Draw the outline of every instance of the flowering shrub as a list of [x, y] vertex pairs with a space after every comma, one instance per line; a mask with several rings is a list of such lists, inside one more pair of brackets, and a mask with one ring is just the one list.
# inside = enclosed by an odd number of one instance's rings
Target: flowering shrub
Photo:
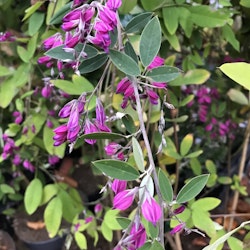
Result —
[[[0, 104], [2, 109], [1, 138], [2, 152], [0, 162], [16, 184], [6, 183], [5, 178], [1, 179], [1, 192], [11, 199], [23, 201], [28, 214], [32, 214], [41, 206], [45, 205], [44, 220], [51, 238], [61, 232], [61, 221], [65, 220], [71, 225], [68, 239], [73, 236], [80, 249], [87, 249], [86, 234], [91, 235], [97, 245], [100, 233], [113, 244], [114, 249], [164, 249], [166, 244], [165, 235], [174, 236], [176, 246], [180, 245], [179, 232], [205, 234], [213, 241], [226, 232], [215, 226], [209, 213], [222, 202], [216, 197], [196, 198], [205, 189], [208, 193], [217, 184], [229, 185], [242, 194], [246, 192], [239, 179], [233, 177], [230, 171], [219, 176], [220, 169], [219, 164], [225, 163], [226, 155], [230, 155], [237, 137], [243, 137], [243, 131], [239, 125], [245, 121], [244, 113], [237, 113], [238, 104], [249, 106], [249, 100], [239, 91], [224, 86], [208, 85], [213, 77], [223, 83], [222, 77], [212, 69], [208, 70], [205, 66], [212, 60], [219, 64], [209, 66], [216, 67], [222, 63], [213, 53], [213, 41], [223, 41], [226, 45], [217, 52], [222, 54], [230, 43], [232, 50], [239, 50], [239, 44], [231, 26], [234, 20], [230, 11], [231, 3], [225, 1], [222, 6], [212, 1], [208, 4], [193, 1], [177, 0], [172, 3], [144, 0], [139, 1], [123, 0], [92, 1], [76, 0], [71, 1], [59, 0], [54, 2], [32, 1], [30, 7], [20, 3], [25, 11], [22, 17], [23, 25], [17, 33], [7, 29], [0, 35], [1, 48], [9, 57], [0, 68], [1, 85]], [[104, 198], [111, 195], [107, 206], [96, 200], [93, 212], [87, 208], [75, 187], [60, 182], [55, 170], [55, 165], [68, 154], [79, 148], [86, 150], [91, 146], [97, 153], [88, 161], [96, 172], [105, 176], [106, 183], [101, 190]], [[23, 199], [20, 193], [20, 182], [26, 180]], [[116, 239], [112, 233], [116, 230], [122, 230], [122, 236]], [[219, 38], [212, 33], [220, 30]], [[218, 149], [219, 155], [213, 152], [212, 148]], [[9, 8], [4, 2], [2, 8]]]

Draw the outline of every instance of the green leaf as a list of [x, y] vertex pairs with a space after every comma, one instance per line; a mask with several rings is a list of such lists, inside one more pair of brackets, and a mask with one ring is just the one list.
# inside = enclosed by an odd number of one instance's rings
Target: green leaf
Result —
[[84, 234], [80, 232], [75, 232], [74, 235], [74, 237], [78, 247], [82, 250], [87, 249], [87, 242], [86, 238]]
[[57, 184], [48, 184], [44, 187], [43, 191], [43, 195], [41, 203], [41, 205], [43, 205], [50, 201], [52, 198], [53, 197], [58, 193], [58, 188]]
[[103, 220], [108, 227], [112, 230], [121, 230], [122, 228], [120, 224], [118, 222], [116, 218], [116, 217], [119, 213], [120, 211], [116, 209], [111, 209], [107, 211], [106, 210]]
[[190, 165], [192, 170], [195, 175], [201, 175], [202, 171], [202, 168], [200, 163], [198, 159], [196, 158], [191, 158], [190, 161]]
[[219, 177], [218, 178], [218, 183], [225, 185], [233, 184], [232, 183], [232, 178], [231, 178], [227, 176], [221, 176]]
[[180, 75], [180, 71], [178, 68], [170, 66], [159, 66], [161, 67], [154, 68], [151, 70], [147, 72], [146, 76], [152, 78], [154, 81], [159, 82], [167, 82], [171, 81], [175, 79]]
[[192, 199], [198, 195], [202, 190], [205, 186], [207, 182], [209, 176], [208, 174], [204, 174], [193, 178], [190, 180], [189, 180], [187, 184], [185, 184], [179, 192], [176, 199], [177, 203], [184, 203]]
[[36, 210], [40, 204], [42, 199], [43, 191], [43, 187], [41, 182], [40, 179], [34, 178], [30, 183], [26, 189], [24, 196], [24, 203], [26, 211], [29, 214], [33, 214]]
[[247, 8], [250, 8], [250, 4], [249, 0], [240, 0], [240, 5]]
[[132, 76], [136, 76], [140, 75], [140, 70], [138, 65], [132, 58], [125, 54], [115, 50], [110, 49], [110, 53], [109, 54], [110, 58], [113, 63], [119, 70], [128, 75]]
[[124, 50], [126, 54], [130, 57], [137, 63], [138, 63], [138, 58], [132, 45], [130, 42], [126, 42], [125, 45]]
[[62, 22], [62, 18], [71, 10], [72, 2], [70, 2], [68, 3], [63, 6], [57, 11], [55, 13], [51, 18], [49, 22], [50, 25], [58, 24]]
[[152, 11], [162, 7], [162, 6], [175, 4], [173, 0], [153, 0], [155, 1], [149, 0], [142, 0], [140, 1], [143, 7], [146, 11]]
[[150, 20], [152, 16], [152, 13], [150, 12], [144, 12], [146, 13], [141, 13], [136, 16], [132, 18], [126, 26], [125, 29], [126, 33], [136, 33], [141, 31], [146, 25]]
[[0, 77], [7, 76], [13, 74], [13, 70], [10, 68], [5, 67], [0, 65]]
[[243, 92], [238, 90], [239, 89], [235, 89], [231, 88], [228, 92], [227, 94], [232, 101], [241, 105], [249, 105], [249, 102], [247, 98]]
[[213, 161], [211, 160], [206, 160], [205, 165], [210, 174], [216, 174], [217, 170], [217, 169]]
[[192, 84], [201, 84], [205, 82], [209, 79], [210, 75], [210, 72], [204, 69], [195, 69], [193, 70], [189, 70], [186, 74], [182, 75], [181, 75], [173, 81], [168, 84], [171, 86], [180, 86]]
[[119, 223], [122, 228], [122, 229], [126, 229], [129, 225], [131, 222], [131, 220], [127, 218], [122, 217], [118, 217], [117, 219], [116, 217], [117, 222]]
[[154, 194], [154, 183], [152, 178], [149, 174], [145, 175], [142, 179], [141, 184], [140, 182], [139, 197], [140, 201], [142, 198], [143, 200], [142, 204], [143, 203], [145, 199], [145, 188], [153, 198]]
[[122, 3], [122, 4], [119, 9], [119, 13], [123, 14], [127, 14], [136, 6], [137, 2], [137, 0], [123, 0]]
[[179, 21], [179, 8], [181, 7], [166, 7], [162, 9], [163, 18], [164, 22], [164, 24], [166, 27], [168, 31], [171, 35], [175, 34], [176, 31], [178, 27]]
[[192, 158], [197, 157], [203, 153], [203, 150], [198, 150], [196, 151], [186, 155], [185, 157], [188, 158]]
[[182, 156], [185, 156], [190, 150], [192, 146], [193, 142], [193, 135], [191, 134], [187, 134], [182, 140], [180, 146], [180, 152]]
[[167, 39], [169, 43], [176, 51], [181, 52], [181, 48], [180, 44], [179, 39], [176, 34], [171, 35], [166, 29], [166, 28], [163, 27], [162, 30], [166, 39]]
[[15, 192], [15, 190], [13, 189], [14, 188], [4, 183], [3, 183], [1, 184], [0, 185], [0, 192], [1, 192], [5, 194], [14, 194]]
[[228, 12], [224, 12], [224, 10], [222, 8], [221, 10], [219, 9], [215, 10], [210, 7], [210, 6], [203, 5], [189, 6], [189, 10], [191, 13], [190, 19], [196, 24], [201, 27], [206, 27], [211, 28], [224, 26], [225, 24], [231, 20], [230, 17], [230, 13]]
[[112, 231], [104, 221], [103, 221], [101, 225], [101, 231], [104, 237], [107, 241], [111, 242], [113, 238], [113, 233]]
[[204, 197], [206, 198], [202, 198], [196, 201], [191, 205], [191, 209], [199, 209], [204, 211], [208, 211], [212, 210], [218, 206], [221, 202], [221, 200], [217, 198], [211, 197]]
[[238, 227], [229, 232], [221, 237], [211, 244], [203, 248], [202, 250], [216, 250], [218, 246], [228, 240], [231, 235], [233, 234], [243, 227], [244, 227], [249, 224], [250, 224], [250, 221], [246, 221], [242, 223], [240, 223], [242, 224]]
[[80, 65], [79, 68], [80, 73], [83, 74], [89, 73], [94, 71], [98, 69], [103, 65], [105, 64], [108, 59], [108, 58], [107, 54], [103, 53], [99, 54], [95, 55], [97, 56], [92, 57], [89, 59], [84, 60]]
[[244, 243], [240, 240], [234, 237], [229, 237], [227, 241], [228, 244], [230, 249], [233, 250], [235, 250], [244, 249], [243, 244]]
[[19, 56], [23, 62], [28, 63], [30, 60], [30, 55], [28, 51], [23, 47], [21, 46], [17, 46], [17, 52]]
[[236, 39], [235, 34], [231, 26], [227, 25], [226, 25], [222, 27], [222, 35], [226, 41], [227, 41], [232, 45], [235, 50], [239, 51], [240, 47], [240, 44], [238, 40]]
[[40, 12], [35, 12], [30, 18], [28, 25], [28, 32], [30, 36], [32, 36], [38, 32], [41, 27], [43, 23], [45, 18], [45, 14]]
[[58, 88], [71, 95], [79, 95], [83, 93], [84, 92], [89, 92], [93, 91], [94, 87], [93, 86], [87, 79], [82, 76], [73, 75], [73, 82], [65, 80], [59, 80], [61, 79], [56, 80], [52, 80], [52, 83]]
[[241, 62], [237, 62], [235, 63], [226, 63], [220, 66], [219, 68], [223, 73], [236, 82], [247, 89], [248, 90], [250, 90], [250, 80], [249, 82], [250, 76], [250, 65], [249, 63]]
[[91, 163], [100, 170], [100, 171], [113, 178], [123, 180], [134, 180], [138, 178], [139, 176], [139, 174], [137, 170], [130, 165], [128, 163], [116, 160], [98, 160]]
[[125, 126], [127, 131], [132, 134], [136, 132], [136, 128], [135, 123], [132, 117], [128, 114], [127, 114], [122, 117], [122, 121], [124, 125]]
[[62, 203], [59, 197], [55, 197], [49, 202], [45, 209], [44, 214], [44, 221], [50, 238], [53, 238], [57, 234], [60, 227], [62, 216]]
[[138, 249], [139, 250], [150, 250], [150, 249], [152, 245], [152, 243], [150, 242], [146, 242], [143, 246]]
[[86, 139], [110, 139], [112, 140], [124, 138], [126, 137], [121, 134], [114, 133], [104, 132], [96, 132], [98, 133], [85, 134], [81, 136], [81, 138]]
[[159, 51], [161, 44], [161, 28], [160, 23], [158, 17], [155, 17], [151, 19], [151, 20], [145, 27], [142, 32], [140, 40], [139, 48], [140, 54], [140, 58], [142, 62], [142, 64], [146, 67], [153, 61]]
[[209, 214], [209, 213], [203, 210], [202, 210], [197, 209], [192, 212], [192, 220], [194, 224], [194, 226], [203, 231], [205, 231], [208, 236], [211, 237], [215, 236], [216, 233], [214, 224], [212, 220], [210, 219]]
[[32, 15], [35, 11], [39, 9], [44, 2], [45, 1], [37, 1], [37, 2], [25, 10], [25, 15], [23, 19], [21, 20], [24, 21]]
[[164, 200], [170, 203], [173, 199], [173, 190], [172, 185], [170, 181], [161, 169], [159, 169], [158, 177], [159, 181], [159, 185], [162, 196]]
[[142, 150], [140, 145], [135, 137], [132, 137], [132, 147], [135, 161], [138, 168], [141, 172], [144, 172], [145, 171], [144, 162], [144, 158]]
[[158, 242], [160, 241], [154, 240], [153, 244], [151, 245], [150, 250], [164, 250], [163, 246]]

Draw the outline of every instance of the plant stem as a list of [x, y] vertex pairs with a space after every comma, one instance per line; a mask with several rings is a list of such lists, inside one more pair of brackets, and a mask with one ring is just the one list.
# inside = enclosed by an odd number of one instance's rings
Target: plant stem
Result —
[[154, 161], [153, 156], [145, 126], [143, 118], [143, 112], [140, 100], [139, 93], [137, 85], [137, 79], [133, 77], [131, 80], [133, 85], [136, 102], [136, 107], [138, 115], [141, 130], [148, 156], [150, 167], [152, 170], [153, 177], [160, 207], [161, 207], [162, 211], [161, 217], [159, 223], [159, 232], [158, 236], [161, 244], [164, 248], [164, 223], [163, 202], [161, 193], [159, 187], [159, 183], [156, 169]]
[[[238, 174], [239, 181], [240, 183], [243, 176], [243, 175], [246, 159], [248, 146], [249, 142], [250, 130], [250, 118], [248, 118], [248, 122], [245, 134], [243, 145], [241, 160], [240, 162]], [[231, 213], [231, 214], [235, 214], [239, 198], [239, 192], [240, 191], [236, 190], [235, 191], [232, 204]], [[230, 231], [232, 227], [233, 221], [233, 217], [231, 217], [229, 224], [228, 231]]]

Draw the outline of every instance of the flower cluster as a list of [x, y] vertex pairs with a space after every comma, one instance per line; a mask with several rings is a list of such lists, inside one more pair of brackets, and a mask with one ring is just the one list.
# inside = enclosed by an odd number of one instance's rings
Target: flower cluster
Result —
[[[96, 100], [96, 118], [91, 121], [87, 116], [85, 110], [86, 98], [86, 94], [84, 93], [77, 99], [71, 101], [64, 105], [64, 106], [59, 112], [59, 117], [64, 118], [68, 118], [68, 122], [57, 127], [54, 131], [55, 134], [53, 138], [54, 140], [54, 146], [58, 146], [65, 142], [65, 141], [69, 141], [70, 143], [74, 143], [77, 139], [80, 133], [88, 134], [96, 132], [110, 132], [110, 130], [106, 124], [106, 117], [104, 109], [99, 99]], [[97, 141], [94, 139], [85, 139], [86, 143], [93, 144]], [[82, 114], [85, 117], [84, 121], [82, 122], [81, 118]]]
[[121, 4], [121, 0], [109, 0], [103, 5], [97, 1], [93, 1], [89, 4], [83, 2], [86, 2], [78, 0], [72, 4], [72, 10], [63, 17], [61, 29], [65, 32], [64, 37], [61, 33], [57, 33], [48, 38], [43, 41], [43, 46], [45, 50], [48, 50], [62, 45], [64, 50], [74, 57], [65, 61], [61, 60], [56, 60], [47, 55], [43, 56], [38, 59], [38, 63], [46, 65], [47, 68], [51, 68], [56, 63], [60, 78], [63, 78], [62, 69], [70, 67], [77, 71], [81, 59], [88, 57], [86, 53], [83, 48], [80, 53], [75, 47], [80, 43], [84, 49], [87, 42], [88, 43], [98, 46], [106, 52], [108, 52], [111, 43], [110, 32], [112, 32], [116, 29], [117, 21], [117, 10]]
[[[134, 91], [132, 83], [128, 77], [125, 77], [117, 84], [116, 91], [117, 94], [122, 94], [123, 96], [123, 100], [120, 106], [124, 109], [129, 105], [129, 101], [133, 108], [135, 105], [135, 98]], [[156, 105], [158, 104], [159, 97], [157, 93], [151, 88], [164, 88], [166, 87], [166, 83], [162, 82], [151, 82], [150, 85], [146, 85], [142, 83], [140, 84], [139, 89], [141, 90], [140, 97], [142, 99], [148, 98], [151, 104]], [[152, 70], [152, 69], [163, 65], [164, 63], [164, 59], [158, 56], [156, 56], [152, 62], [147, 68], [147, 70]]]

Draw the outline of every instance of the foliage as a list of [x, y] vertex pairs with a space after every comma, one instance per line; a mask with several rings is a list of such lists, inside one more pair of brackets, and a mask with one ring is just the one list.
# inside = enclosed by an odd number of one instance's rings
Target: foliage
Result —
[[[0, 165], [0, 199], [2, 203], [15, 202], [15, 207], [24, 204], [27, 214], [32, 214], [41, 206], [45, 206], [44, 219], [50, 237], [70, 231], [68, 239], [73, 238], [81, 250], [88, 248], [86, 234], [93, 238], [96, 245], [100, 234], [117, 249], [163, 249], [168, 244], [163, 234], [173, 235], [180, 232], [204, 234], [211, 239], [210, 249], [227, 241], [230, 246], [236, 246], [239, 242], [231, 235], [246, 223], [227, 234], [212, 219], [212, 212], [224, 201], [217, 197], [209, 197], [214, 189], [230, 185], [232, 192], [246, 196], [246, 187], [242, 185], [243, 168], [236, 169], [233, 156], [238, 157], [237, 149], [248, 144], [248, 128], [244, 131], [243, 124], [248, 123], [249, 99], [249, 71], [247, 43], [249, 28], [246, 24], [249, 17], [249, 4], [243, 0], [238, 3], [231, 1], [139, 0], [110, 0], [106, 1], [59, 0], [55, 1], [0, 1], [0, 63], [0, 120], [1, 148]], [[88, 208], [76, 187], [61, 181], [57, 171], [57, 166], [65, 156], [79, 149], [87, 153], [91, 147], [97, 153], [91, 157], [82, 157], [85, 164], [92, 168], [94, 173], [105, 177], [106, 184], [101, 187], [102, 199], [95, 201], [94, 211]], [[123, 230], [119, 240], [113, 232], [117, 230]], [[243, 150], [241, 159], [244, 166], [247, 152]], [[15, 214], [13, 207], [3, 212], [7, 214]], [[63, 220], [69, 224], [67, 231], [62, 225]]]

